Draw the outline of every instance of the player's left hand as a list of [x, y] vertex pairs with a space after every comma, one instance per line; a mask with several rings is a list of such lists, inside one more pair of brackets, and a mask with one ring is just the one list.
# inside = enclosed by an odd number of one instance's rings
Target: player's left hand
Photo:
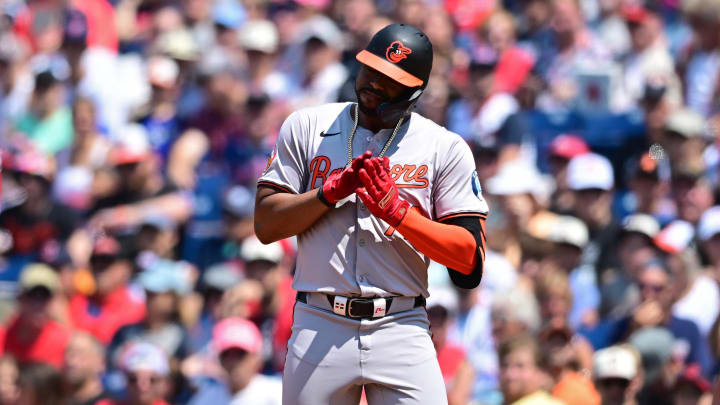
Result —
[[350, 165], [341, 172], [330, 176], [325, 182], [322, 187], [322, 194], [329, 203], [335, 204], [340, 200], [352, 194], [356, 188], [360, 185], [357, 175], [358, 171], [362, 166], [364, 161], [370, 158], [372, 154], [369, 150], [353, 159]]
[[365, 161], [362, 168], [358, 172], [359, 179], [363, 187], [359, 187], [355, 192], [360, 199], [368, 208], [372, 214], [388, 223], [391, 226], [396, 227], [401, 223], [410, 207], [409, 203], [399, 197], [399, 193], [394, 181], [389, 173], [389, 157], [372, 158]]

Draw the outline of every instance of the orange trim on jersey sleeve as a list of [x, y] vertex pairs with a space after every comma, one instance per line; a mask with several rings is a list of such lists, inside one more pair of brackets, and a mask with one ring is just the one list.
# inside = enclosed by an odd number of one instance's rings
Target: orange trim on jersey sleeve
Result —
[[256, 186], [266, 186], [277, 190], [280, 191], [293, 194], [297, 194], [295, 192], [285, 186], [277, 184], [272, 182], [266, 181], [259, 181]]
[[466, 275], [471, 274], [477, 263], [476, 249], [480, 248], [484, 259], [484, 247], [479, 247], [470, 231], [462, 227], [434, 221], [423, 216], [415, 209], [411, 209], [397, 228], [397, 229], [415, 248], [433, 260]]
[[445, 221], [452, 218], [460, 217], [464, 216], [469, 217], [479, 217], [485, 219], [487, 218], [487, 214], [483, 213], [475, 212], [461, 212], [459, 213], [451, 214], [438, 218], [437, 220], [441, 222]]

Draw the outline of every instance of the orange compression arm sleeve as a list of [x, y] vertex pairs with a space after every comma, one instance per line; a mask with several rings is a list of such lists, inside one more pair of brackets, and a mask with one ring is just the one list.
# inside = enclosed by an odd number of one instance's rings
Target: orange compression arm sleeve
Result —
[[[415, 209], [411, 209], [396, 229], [418, 250], [433, 260], [468, 276], [476, 268], [477, 260], [484, 260], [484, 246], [479, 246], [474, 236], [469, 230], [459, 226], [437, 222], [425, 217]], [[476, 253], [480, 250], [480, 259]], [[482, 217], [479, 221], [485, 221]]]

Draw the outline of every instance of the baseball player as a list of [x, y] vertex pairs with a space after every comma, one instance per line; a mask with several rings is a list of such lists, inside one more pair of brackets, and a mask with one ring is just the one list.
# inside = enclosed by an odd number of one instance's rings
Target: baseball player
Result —
[[446, 391], [433, 347], [425, 305], [427, 290], [427, 270], [431, 259], [447, 266], [452, 281], [460, 287], [475, 288], [481, 279], [485, 250], [485, 219], [488, 213], [469, 146], [457, 135], [411, 111], [427, 84], [432, 64], [432, 45], [424, 33], [410, 25], [394, 24], [381, 29], [355, 58], [362, 64], [355, 84], [358, 103], [334, 103], [295, 111], [284, 122], [265, 173], [259, 178], [254, 225], [258, 238], [265, 243], [298, 235], [298, 254], [293, 284], [298, 293], [283, 380], [283, 404], [358, 404], [363, 386], [370, 405], [395, 404], [447, 404]]

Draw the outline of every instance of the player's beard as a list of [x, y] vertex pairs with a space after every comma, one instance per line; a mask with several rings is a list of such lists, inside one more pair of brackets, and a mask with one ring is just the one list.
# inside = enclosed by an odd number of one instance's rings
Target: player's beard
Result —
[[364, 91], [370, 92], [378, 96], [383, 98], [378, 105], [383, 105], [381, 104], [387, 102], [387, 98], [375, 91], [371, 89], [367, 88], [357, 89], [356, 87], [355, 91], [358, 104], [360, 110], [367, 116], [378, 119], [380, 118], [377, 108], [371, 108], [366, 105], [362, 100], [359, 92]]

